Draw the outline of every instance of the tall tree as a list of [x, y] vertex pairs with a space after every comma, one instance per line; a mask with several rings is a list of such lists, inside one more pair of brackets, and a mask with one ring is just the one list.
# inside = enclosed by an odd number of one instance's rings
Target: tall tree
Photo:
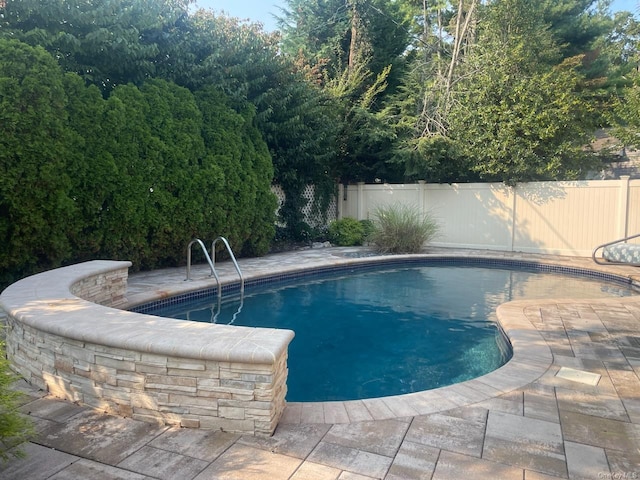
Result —
[[363, 64], [375, 75], [368, 85], [362, 86], [365, 90], [387, 66], [393, 64], [399, 75], [402, 71], [399, 62], [409, 42], [409, 25], [402, 10], [402, 3], [381, 0], [288, 0], [282, 16], [279, 20], [279, 25], [283, 33], [282, 47], [284, 51], [293, 56], [301, 55], [309, 65], [320, 68], [329, 79], [341, 76], [343, 72]]
[[539, 3], [542, 8], [541, 14], [544, 21], [548, 26], [560, 48], [563, 58], [571, 57], [593, 51], [595, 43], [612, 29], [612, 20], [608, 10], [613, 0], [543, 0]]
[[267, 142], [275, 170], [275, 181], [285, 190], [286, 202], [281, 211], [283, 222], [289, 227], [285, 235], [300, 239], [309, 232], [301, 217], [302, 208], [307, 202], [303, 196], [305, 185], [316, 184], [315, 206], [326, 205], [328, 199], [335, 189], [335, 141], [339, 126], [339, 120], [334, 113], [332, 99], [318, 88], [313, 72], [303, 64], [282, 53], [278, 45], [279, 35], [263, 32], [258, 25], [241, 23], [236, 20], [201, 10], [191, 17], [188, 25], [174, 46], [176, 53], [172, 56], [182, 64], [174, 66], [168, 74], [178, 82], [196, 91], [210, 84], [216, 85], [235, 101], [250, 101], [256, 108], [255, 122]]
[[478, 40], [464, 60], [464, 77], [455, 85], [456, 102], [449, 115], [449, 135], [457, 145], [460, 152], [472, 162], [471, 169], [486, 180], [500, 180], [512, 183], [518, 181], [571, 178], [576, 178], [594, 166], [593, 158], [584, 151], [584, 146], [589, 143], [594, 127], [589, 106], [579, 93], [582, 78], [579, 72], [581, 56], [559, 62], [562, 57], [561, 49], [543, 18], [539, 7], [526, 0], [499, 0], [484, 8], [479, 24]]
[[408, 14], [418, 26], [412, 47], [407, 54], [409, 65], [408, 72], [398, 93], [386, 108], [385, 119], [397, 135], [393, 162], [404, 167], [405, 175], [435, 181], [450, 181], [468, 179], [466, 162], [455, 151], [455, 146], [448, 135], [449, 125], [448, 116], [454, 103], [453, 88], [462, 77], [459, 71], [465, 56], [476, 41], [478, 1], [474, 0], [457, 0], [453, 3], [443, 0], [431, 1], [419, 0], [406, 3]]
[[397, 178], [398, 174], [388, 161], [392, 153], [393, 135], [381, 118], [381, 111], [387, 97], [397, 88], [405, 67], [404, 53], [409, 43], [409, 31], [400, 2], [351, 0], [310, 0], [290, 0], [279, 23], [283, 31], [283, 50], [291, 56], [295, 56], [315, 74], [319, 84], [335, 101], [342, 124], [338, 138], [337, 167], [336, 172], [342, 181], [359, 180], [373, 180], [379, 177], [389, 180]]
[[640, 110], [640, 23], [629, 12], [620, 12], [616, 17], [616, 29], [612, 32], [609, 53], [617, 73], [616, 88], [609, 117], [610, 123], [614, 128], [614, 135], [623, 142], [625, 146], [640, 149], [640, 118], [637, 114]]
[[29, 44], [43, 46], [57, 59], [65, 71], [74, 72], [108, 92], [116, 85], [132, 82], [137, 84], [154, 75], [157, 64], [166, 60], [161, 51], [167, 36], [177, 23], [188, 15], [187, 7], [193, 0], [159, 0], [144, 2], [137, 0], [48, 0], [44, 2], [37, 0], [5, 0], [2, 15], [4, 22], [0, 35], [20, 39]]

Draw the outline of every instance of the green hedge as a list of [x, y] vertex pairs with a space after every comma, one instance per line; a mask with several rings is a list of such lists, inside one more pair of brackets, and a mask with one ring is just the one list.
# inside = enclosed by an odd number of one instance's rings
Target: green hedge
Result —
[[66, 96], [63, 84], [63, 77], [54, 59], [41, 48], [33, 48], [15, 41], [0, 41], [0, 285], [37, 270], [56, 266], [72, 256], [72, 246], [68, 235], [76, 226], [77, 209], [71, 197], [71, 179], [66, 167], [66, 161], [72, 139], [71, 131], [67, 128]]
[[270, 189], [274, 171], [268, 149], [254, 123], [255, 111], [247, 104], [234, 104], [214, 87], [195, 93], [164, 80], [150, 80], [141, 86], [118, 85], [105, 100], [97, 87], [87, 87], [77, 74], [63, 74], [53, 58], [41, 48], [0, 39], [0, 169], [0, 288], [25, 275], [61, 265], [94, 258], [130, 259], [137, 270], [184, 263], [186, 243], [195, 236], [210, 241], [220, 234], [228, 238], [236, 254], [266, 254], [274, 235], [276, 200]]

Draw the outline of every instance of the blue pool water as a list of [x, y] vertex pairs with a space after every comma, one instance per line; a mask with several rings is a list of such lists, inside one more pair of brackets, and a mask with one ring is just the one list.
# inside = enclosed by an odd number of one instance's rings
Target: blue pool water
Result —
[[216, 298], [195, 300], [146, 312], [166, 317], [258, 327], [287, 328], [295, 331], [295, 337], [289, 347], [288, 401], [322, 401], [359, 399], [401, 394], [441, 387], [481, 376], [503, 365], [511, 356], [510, 346], [496, 323], [495, 308], [508, 300], [527, 298], [589, 298], [630, 295], [632, 291], [622, 285], [602, 283], [588, 279], [553, 274], [490, 268], [439, 266], [420, 266], [355, 272], [327, 278], [312, 278], [292, 284], [248, 289], [239, 314], [240, 300], [238, 296], [226, 296], [219, 313]]

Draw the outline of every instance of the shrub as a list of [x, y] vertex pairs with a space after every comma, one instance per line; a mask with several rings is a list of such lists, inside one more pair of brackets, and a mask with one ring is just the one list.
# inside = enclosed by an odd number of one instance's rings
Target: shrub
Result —
[[71, 133], [66, 124], [67, 117], [64, 109], [66, 97], [63, 87], [63, 75], [55, 60], [42, 48], [29, 46], [14, 40], [0, 39], [0, 287], [28, 274], [58, 266], [71, 254], [69, 238], [77, 228], [75, 203], [70, 199], [71, 180], [67, 168], [68, 142]]
[[368, 219], [364, 219], [359, 221], [362, 224], [363, 228], [363, 241], [365, 242], [369, 241], [372, 235], [375, 230], [375, 226], [374, 222]]
[[328, 233], [329, 238], [332, 243], [339, 246], [347, 246], [362, 245], [364, 239], [365, 231], [364, 224], [353, 218], [347, 217], [332, 222], [329, 226]]
[[18, 447], [23, 443], [27, 441], [33, 436], [35, 431], [31, 419], [19, 412], [20, 398], [24, 395], [20, 392], [12, 390], [11, 385], [18, 377], [10, 370], [9, 361], [5, 358], [4, 349], [4, 343], [0, 341], [0, 461], [5, 461], [11, 456], [20, 457], [24, 456], [24, 452]]
[[403, 204], [395, 204], [377, 208], [374, 213], [374, 220], [375, 228], [370, 238], [371, 243], [379, 253], [417, 253], [423, 248], [424, 244], [432, 240], [438, 231], [438, 225], [430, 214], [422, 214], [416, 207]]

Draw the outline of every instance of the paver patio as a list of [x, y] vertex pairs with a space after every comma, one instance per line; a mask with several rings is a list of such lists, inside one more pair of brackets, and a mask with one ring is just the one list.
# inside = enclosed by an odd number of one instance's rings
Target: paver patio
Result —
[[[30, 395], [21, 410], [34, 419], [39, 435], [25, 447], [27, 457], [0, 464], [1, 479], [224, 479], [361, 480], [374, 478], [395, 479], [517, 479], [521, 480], [580, 479], [640, 479], [640, 299], [609, 299], [605, 300], [543, 301], [528, 303], [520, 309], [542, 336], [553, 353], [553, 363], [537, 380], [471, 405], [455, 406], [463, 390], [451, 390], [450, 409], [426, 415], [400, 415], [379, 421], [372, 409], [384, 407], [374, 402], [350, 405], [348, 409], [325, 408], [320, 404], [292, 404], [272, 437], [249, 437], [224, 432], [184, 429], [152, 424], [107, 415], [45, 395], [20, 381], [16, 387]], [[340, 249], [319, 249], [241, 261], [242, 268], [255, 268], [270, 272], [285, 265], [312, 262], [323, 256], [340, 254]], [[169, 289], [172, 282], [183, 282], [184, 270], [162, 271], [131, 275], [128, 297], [141, 298], [154, 289]], [[540, 259], [589, 268], [640, 275], [640, 270], [629, 267], [597, 267], [587, 259], [446, 250], [447, 254], [483, 254]]]

